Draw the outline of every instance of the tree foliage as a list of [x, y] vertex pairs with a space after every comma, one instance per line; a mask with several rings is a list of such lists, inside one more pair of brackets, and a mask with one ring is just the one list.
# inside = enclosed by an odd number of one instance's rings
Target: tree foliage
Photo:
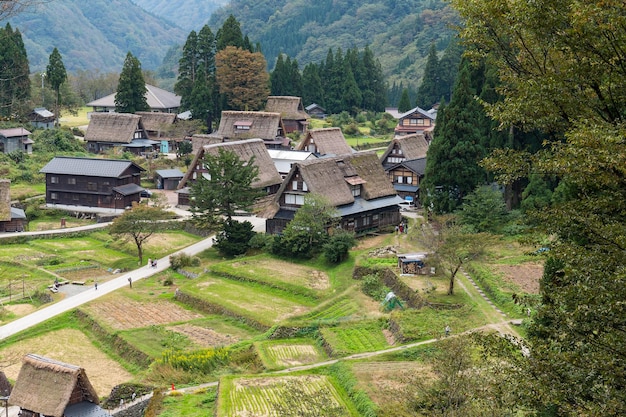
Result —
[[60, 90], [61, 85], [67, 80], [67, 74], [61, 55], [55, 46], [49, 58], [49, 62], [46, 68], [46, 77], [47, 81], [52, 87], [56, 94], [55, 106], [56, 124], [58, 127], [59, 121], [60, 105], [61, 101]]
[[219, 87], [220, 94], [224, 94], [228, 109], [236, 110], [253, 111], [262, 109], [269, 94], [269, 76], [267, 72], [265, 59], [260, 52], [253, 52], [232, 46], [228, 46], [216, 54], [216, 77]]
[[13, 118], [17, 118], [25, 116], [28, 110], [31, 89], [29, 76], [30, 70], [26, 50], [19, 30], [14, 30], [8, 22], [5, 27], [0, 29], [0, 117]]
[[499, 189], [494, 189], [492, 186], [484, 185], [476, 188], [473, 192], [466, 196], [460, 209], [457, 214], [463, 225], [470, 227], [476, 232], [481, 232], [498, 233], [502, 228], [506, 222], [508, 214], [504, 199], [503, 194]]
[[[191, 210], [195, 221], [201, 228], [209, 228], [215, 225], [232, 222], [232, 218], [238, 210], [248, 210], [263, 193], [263, 191], [252, 187], [252, 183], [258, 177], [258, 168], [254, 163], [253, 155], [248, 161], [240, 159], [234, 152], [220, 148], [217, 155], [205, 154], [202, 163], [206, 170], [206, 175], [201, 175], [193, 184], [191, 188]], [[227, 217], [224, 221], [221, 216]]]
[[134, 202], [131, 209], [126, 211], [114, 220], [109, 229], [109, 233], [113, 235], [123, 236], [127, 239], [132, 241], [136, 245], [139, 264], [143, 264], [143, 244], [162, 228], [159, 221], [172, 217], [169, 213], [158, 207], [154, 207]]
[[223, 230], [218, 233], [214, 240], [214, 246], [222, 256], [231, 257], [245, 254], [250, 247], [250, 241], [256, 233], [253, 229], [253, 225], [248, 221], [240, 222], [231, 219], [231, 220], [225, 222]]
[[122, 113], [135, 113], [139, 111], [145, 111], [149, 110], [146, 95], [147, 91], [144, 78], [141, 69], [141, 65], [139, 61], [132, 53], [128, 52], [120, 75], [115, 99], [116, 111]]
[[626, 214], [623, 206], [626, 196], [626, 154], [623, 149], [626, 108], [626, 73], [624, 49], [626, 42], [626, 15], [622, 1], [580, 2], [569, 0], [507, 3], [497, 0], [452, 0], [465, 20], [462, 35], [470, 45], [473, 56], [488, 56], [497, 66], [502, 85], [499, 91], [505, 98], [489, 106], [489, 111], [502, 125], [541, 130], [548, 138], [539, 152], [509, 151], [496, 154], [486, 161], [486, 166], [497, 173], [500, 181], [507, 183], [539, 174], [546, 178], [557, 178], [566, 183], [568, 192], [555, 199], [550, 207], [528, 213], [541, 231], [552, 238], [549, 256], [559, 268], [543, 275], [538, 321], [531, 328], [532, 361], [528, 374], [536, 387], [532, 400], [538, 410], [554, 410], [554, 415], [622, 415], [626, 413], [626, 393], [623, 383], [626, 372], [626, 313], [621, 304], [626, 296], [624, 242], [626, 234]]

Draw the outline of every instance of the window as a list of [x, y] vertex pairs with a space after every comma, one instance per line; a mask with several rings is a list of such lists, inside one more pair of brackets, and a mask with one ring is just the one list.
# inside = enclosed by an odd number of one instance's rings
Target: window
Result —
[[93, 182], [88, 182], [87, 185], [87, 190], [92, 191], [97, 191], [97, 183]]
[[72, 194], [72, 198], [74, 201], [78, 201], [79, 199], [79, 195], [77, 194]]
[[357, 185], [351, 185], [351, 191], [353, 196], [356, 197], [360, 196], [361, 194], [361, 185], [359, 184]]
[[75, 185], [76, 183], [76, 178], [68, 178], [67, 180], [67, 184], [71, 185]]
[[306, 183], [304, 181], [302, 184], [302, 190], [304, 191], [308, 191], [308, 187]]
[[292, 190], [298, 190], [298, 181], [296, 180], [295, 179], [292, 183]]
[[367, 226], [371, 224], [371, 218], [368, 216], [367, 216], [363, 218], [362, 226], [363, 224], [363, 226]]
[[299, 205], [303, 205], [304, 203], [304, 197], [303, 195], [289, 194], [285, 194], [285, 204]]
[[59, 178], [55, 176], [51, 176], [50, 178], [50, 182], [53, 184], [57, 184], [59, 182]]
[[52, 200], [58, 200], [58, 193], [54, 193], [54, 192], [50, 194], [51, 201]]

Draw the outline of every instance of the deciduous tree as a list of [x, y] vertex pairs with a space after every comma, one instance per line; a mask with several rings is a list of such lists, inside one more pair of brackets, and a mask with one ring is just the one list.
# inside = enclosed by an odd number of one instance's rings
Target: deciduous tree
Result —
[[253, 52], [228, 45], [225, 49], [219, 51], [216, 56], [216, 76], [220, 94], [225, 95], [227, 104], [230, 109], [252, 111], [261, 109], [270, 92], [269, 85], [269, 76], [266, 69], [266, 60], [260, 52]]

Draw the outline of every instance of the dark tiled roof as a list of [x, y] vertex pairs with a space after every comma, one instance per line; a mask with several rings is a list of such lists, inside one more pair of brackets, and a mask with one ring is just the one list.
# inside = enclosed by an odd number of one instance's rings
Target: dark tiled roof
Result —
[[142, 172], [144, 169], [130, 161], [124, 160], [115, 160], [90, 158], [55, 157], [45, 166], [39, 171], [42, 173], [89, 176], [104, 177], [112, 177], [116, 178], [120, 176], [129, 168], [133, 166]]

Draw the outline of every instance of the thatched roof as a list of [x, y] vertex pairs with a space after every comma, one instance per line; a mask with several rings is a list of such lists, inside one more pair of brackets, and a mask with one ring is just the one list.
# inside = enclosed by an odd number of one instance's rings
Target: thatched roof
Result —
[[[331, 128], [312, 129], [308, 131], [304, 139], [300, 142], [296, 148], [298, 150], [306, 150], [311, 151], [319, 155], [349, 155], [353, 153], [352, 149], [348, 144], [340, 128], [335, 127]], [[314, 150], [312, 147], [314, 144]]]
[[212, 137], [219, 137], [228, 140], [238, 140], [256, 138], [260, 138], [266, 140], [274, 140], [284, 131], [284, 127], [280, 113], [268, 112], [234, 111], [222, 111], [220, 123], [217, 133], [211, 134]]
[[396, 192], [387, 177], [381, 165], [375, 152], [365, 152], [349, 155], [309, 160], [300, 163], [296, 163], [283, 183], [277, 195], [279, 197], [291, 181], [292, 178], [298, 171], [310, 192], [325, 196], [333, 206], [339, 206], [355, 202], [350, 185], [362, 185], [361, 199], [369, 200], [396, 195]]
[[129, 144], [135, 137], [135, 132], [141, 129], [143, 138], [148, 138], [139, 115], [124, 113], [92, 113], [88, 127], [84, 139], [88, 142], [98, 142], [121, 143]]
[[254, 155], [254, 163], [258, 168], [258, 178], [252, 182], [251, 186], [258, 189], [282, 183], [282, 179], [275, 166], [262, 139], [252, 139], [214, 144], [203, 146], [196, 154], [190, 168], [180, 182], [177, 188], [181, 189], [189, 185], [187, 183], [192, 177], [194, 172], [198, 172], [198, 167], [202, 164], [205, 154], [218, 155], [220, 149], [228, 150], [234, 153], [243, 161], [247, 161]]
[[177, 116], [175, 113], [153, 112], [136, 112], [137, 115], [141, 116], [141, 120], [146, 131], [150, 131], [157, 132], [162, 131], [170, 127], [176, 120]]
[[10, 186], [10, 180], [6, 179], [0, 179], [0, 221], [11, 221]]
[[203, 146], [207, 145], [220, 143], [224, 142], [223, 138], [216, 136], [212, 134], [194, 134], [192, 137], [192, 151], [195, 155]]
[[[380, 159], [380, 161], [384, 163], [390, 154], [397, 154], [402, 156], [406, 160], [425, 158], [428, 150], [429, 144], [423, 133], [418, 133], [397, 137], [393, 139]], [[401, 149], [401, 153], [397, 151]], [[392, 151], [396, 150], [396, 152]]]
[[11, 393], [12, 389], [12, 386], [10, 382], [3, 371], [0, 371], [0, 396], [4, 397], [8, 397]]
[[300, 97], [288, 96], [269, 96], [265, 108], [265, 112], [273, 112], [280, 113], [284, 121], [285, 120], [307, 120], [309, 117], [305, 111]]
[[63, 417], [65, 408], [69, 405], [85, 401], [99, 404], [98, 395], [89, 381], [83, 368], [33, 354], [29, 354], [24, 357], [22, 366], [9, 400], [9, 404], [44, 415], [52, 417]]

